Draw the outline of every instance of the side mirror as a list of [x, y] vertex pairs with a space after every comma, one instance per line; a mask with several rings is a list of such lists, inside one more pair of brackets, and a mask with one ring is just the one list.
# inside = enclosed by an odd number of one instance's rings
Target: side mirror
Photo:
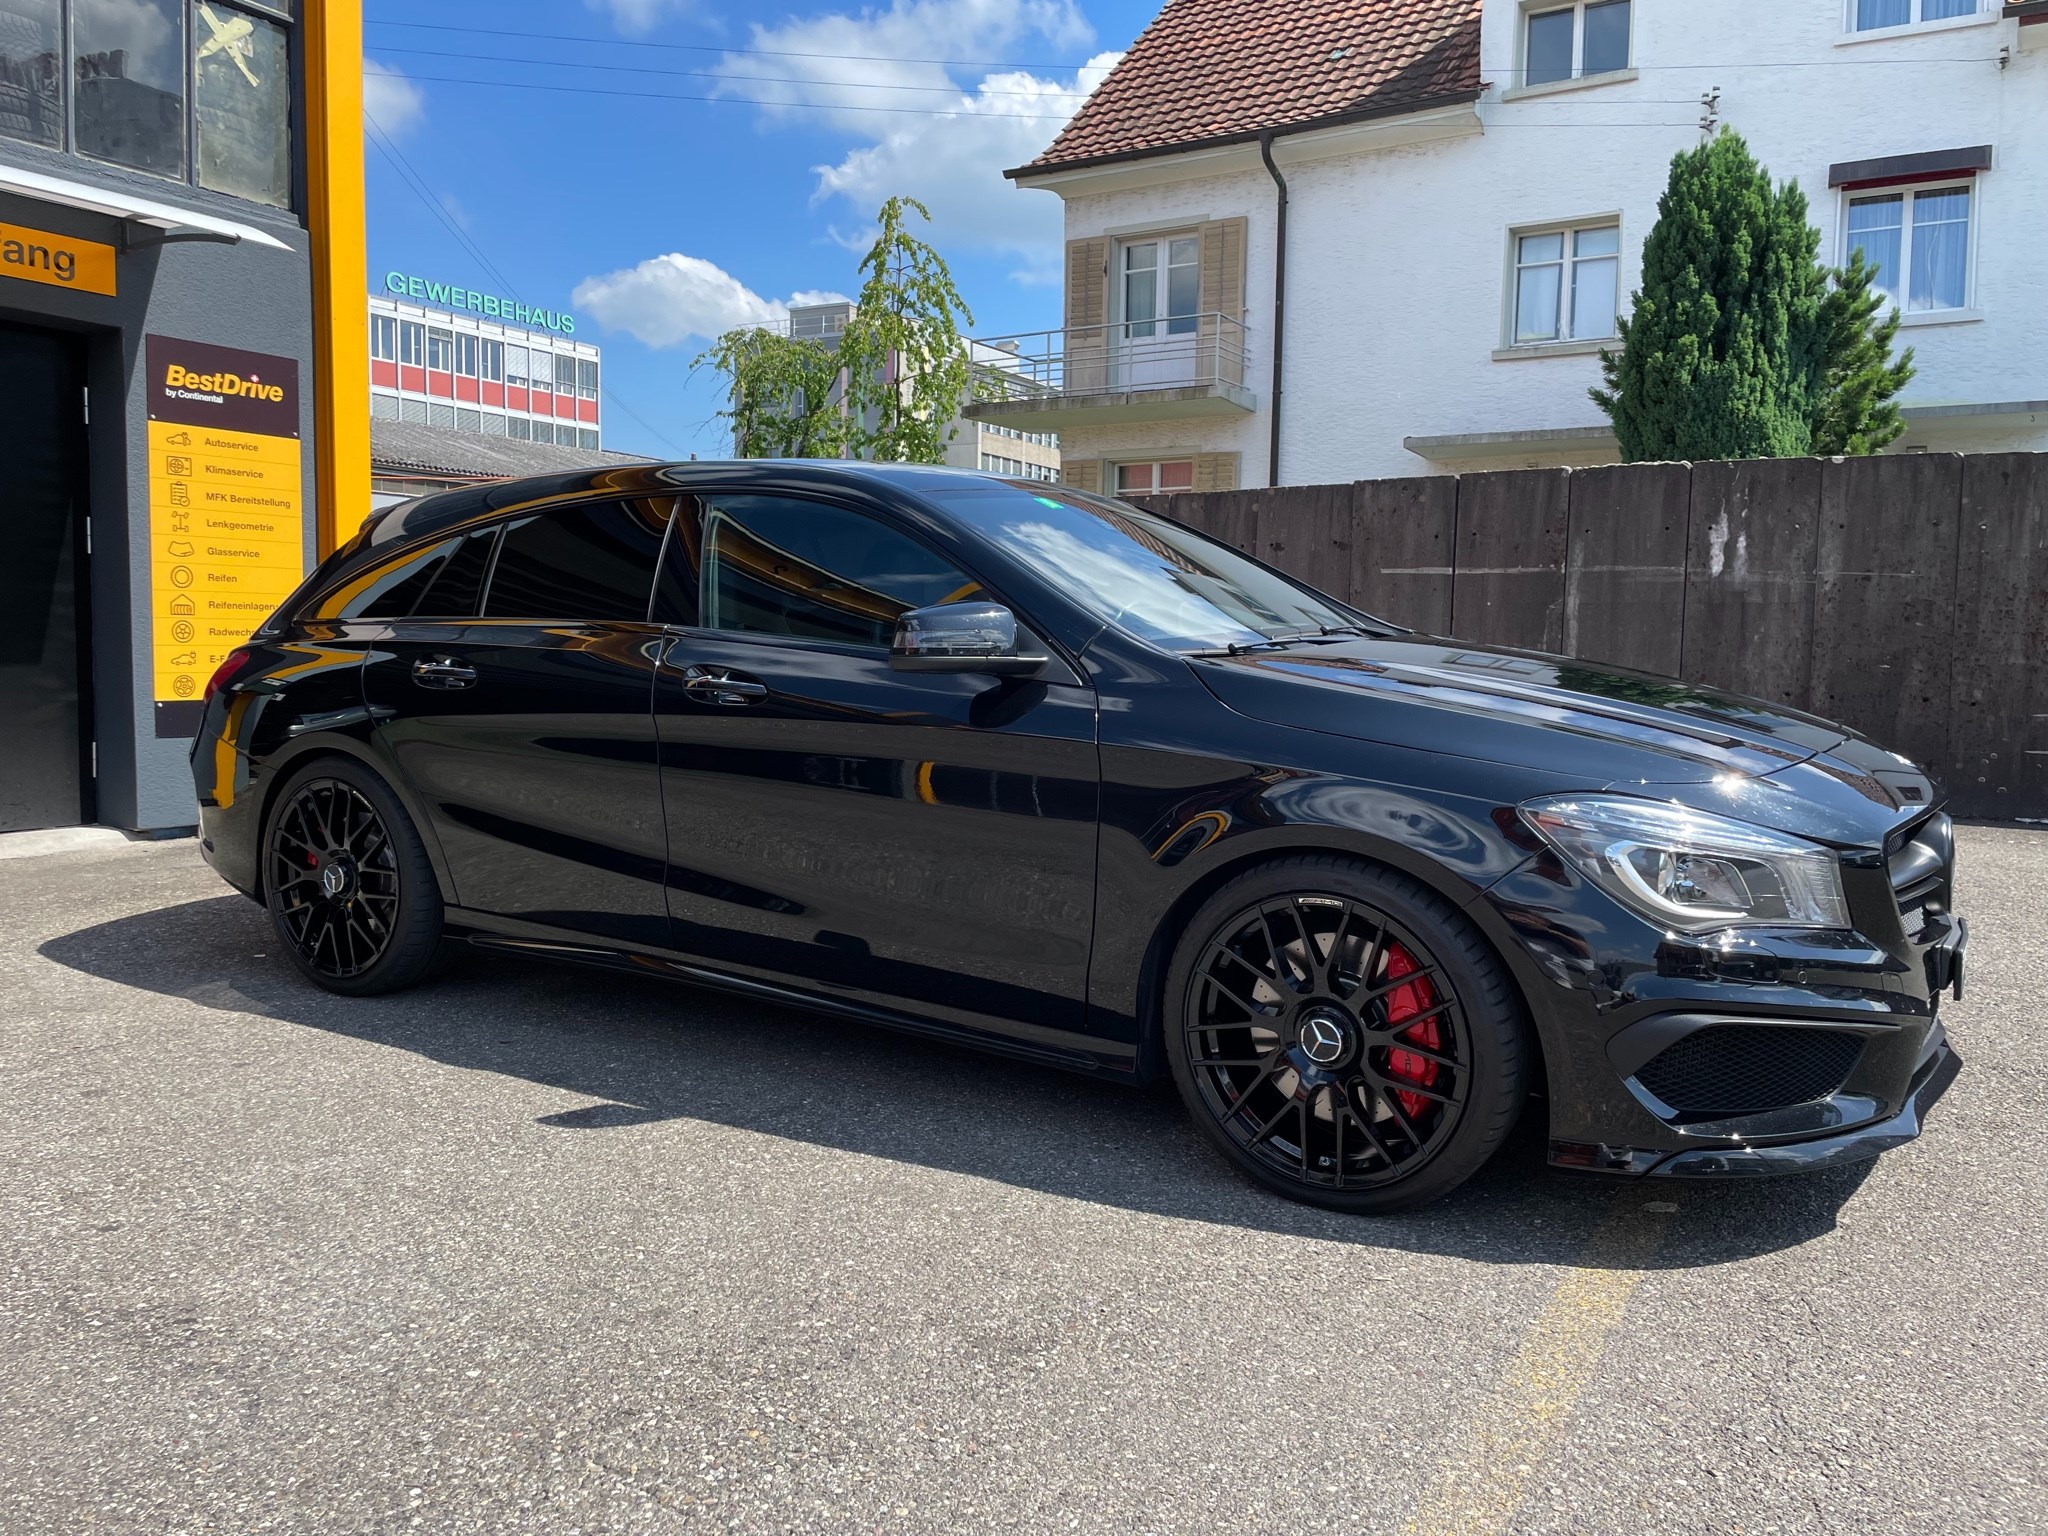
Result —
[[902, 671], [1025, 676], [1036, 674], [1045, 664], [1045, 658], [1017, 655], [1017, 623], [1010, 609], [990, 602], [957, 602], [909, 610], [897, 619], [890, 656], [891, 668]]

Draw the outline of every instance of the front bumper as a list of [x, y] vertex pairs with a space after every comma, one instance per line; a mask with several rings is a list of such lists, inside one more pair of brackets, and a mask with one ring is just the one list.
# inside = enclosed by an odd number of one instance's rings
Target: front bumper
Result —
[[1927, 1113], [1960, 1073], [1961, 1061], [1937, 1026], [1933, 1049], [1915, 1078], [1904, 1107], [1892, 1118], [1847, 1132], [1817, 1139], [1776, 1145], [1693, 1150], [1672, 1155], [1646, 1170], [1649, 1176], [1683, 1178], [1736, 1178], [1811, 1173], [1865, 1161], [1918, 1138]]
[[1943, 816], [1908, 828], [1941, 852], [1911, 863], [1912, 884], [1900, 884], [1876, 858], [1844, 869], [1855, 929], [1834, 933], [1755, 929], [1691, 939], [1656, 933], [1556, 861], [1541, 856], [1488, 891], [1488, 900], [1527, 949], [1517, 960], [1532, 1013], [1545, 1046], [1552, 1164], [1625, 1175], [1667, 1177], [1740, 1177], [1813, 1171], [1867, 1159], [1913, 1139], [1961, 1066], [1936, 1015], [1942, 996], [1963, 991], [1968, 927], [1948, 910], [1954, 865]]

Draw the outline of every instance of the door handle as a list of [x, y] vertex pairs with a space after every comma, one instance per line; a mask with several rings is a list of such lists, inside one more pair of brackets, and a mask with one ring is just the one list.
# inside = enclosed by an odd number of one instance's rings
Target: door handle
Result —
[[433, 688], [463, 688], [473, 685], [478, 675], [474, 667], [448, 656], [422, 657], [414, 662], [410, 672], [417, 685]]
[[695, 700], [726, 706], [743, 706], [767, 697], [769, 690], [765, 684], [724, 668], [693, 667], [686, 673], [683, 685], [684, 692]]

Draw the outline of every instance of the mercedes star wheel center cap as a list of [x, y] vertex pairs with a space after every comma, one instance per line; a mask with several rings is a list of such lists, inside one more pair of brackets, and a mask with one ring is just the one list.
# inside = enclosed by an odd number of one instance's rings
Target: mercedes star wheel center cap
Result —
[[348, 872], [345, 866], [338, 863], [330, 863], [322, 870], [320, 881], [323, 894], [330, 899], [336, 899], [342, 896], [348, 884]]
[[1299, 1034], [1299, 1043], [1304, 1055], [1319, 1065], [1329, 1065], [1337, 1061], [1344, 1053], [1347, 1041], [1343, 1024], [1326, 1014], [1316, 1013], [1303, 1018]]

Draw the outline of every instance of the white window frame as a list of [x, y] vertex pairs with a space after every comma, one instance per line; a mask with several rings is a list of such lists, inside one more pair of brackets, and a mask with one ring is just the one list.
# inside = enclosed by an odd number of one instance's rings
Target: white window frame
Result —
[[1995, 0], [1976, 0], [1972, 11], [1957, 16], [1926, 18], [1924, 12], [1928, 0], [1909, 0], [1912, 15], [1907, 22], [1881, 27], [1859, 28], [1857, 24], [1860, 0], [1843, 0], [1842, 23], [1845, 36], [1851, 40], [1891, 37], [1906, 33], [1976, 25], [1996, 19], [2000, 8]]
[[[1622, 66], [1589, 74], [1585, 68], [1585, 13], [1589, 7], [1603, 4], [1606, 0], [1522, 0], [1516, 15], [1514, 94], [1558, 91], [1589, 85], [1622, 81], [1634, 77], [1634, 62], [1637, 40], [1637, 20], [1634, 0], [1629, 0], [1629, 53]], [[1572, 66], [1568, 77], [1531, 83], [1529, 79], [1529, 29], [1534, 18], [1568, 10], [1572, 12]]]
[[[1199, 327], [1196, 318], [1200, 312], [1200, 233], [1191, 227], [1149, 232], [1117, 238], [1112, 266], [1112, 299], [1117, 338], [1124, 341], [1163, 338], [1170, 335], [1193, 335]], [[1127, 300], [1128, 254], [1134, 248], [1154, 244], [1158, 249], [1158, 264], [1152, 269], [1155, 274], [1155, 315], [1149, 320], [1130, 320], [1125, 312]], [[1195, 243], [1195, 257], [1191, 264], [1196, 274], [1196, 309], [1183, 316], [1170, 315], [1171, 291], [1171, 249], [1174, 242], [1184, 240]], [[1130, 325], [1153, 325], [1151, 337], [1132, 335]], [[1189, 322], [1182, 331], [1169, 331], [1168, 324], [1177, 318]]]
[[[1615, 314], [1617, 322], [1623, 316], [1627, 294], [1622, 261], [1627, 249], [1624, 225], [1620, 213], [1612, 212], [1510, 227], [1507, 232], [1503, 278], [1503, 303], [1499, 359], [1600, 351], [1617, 341], [1618, 325], [1602, 337], [1559, 336], [1548, 340], [1518, 341], [1522, 239], [1552, 234], [1563, 235], [1557, 319], [1560, 332], [1569, 327], [1573, 269], [1579, 260], [1612, 260], [1615, 264]], [[1578, 233], [1598, 229], [1615, 230], [1617, 249], [1613, 257], [1576, 257], [1574, 249]]]
[[[1898, 275], [1901, 291], [1892, 297], [1905, 327], [1977, 318], [1977, 271], [1979, 256], [1982, 195], [1981, 176], [1961, 176], [1939, 180], [1867, 185], [1840, 189], [1838, 212], [1838, 261], [1846, 266], [1851, 250], [1850, 212], [1853, 201], [1894, 196], [1901, 196], [1901, 243]], [[1938, 309], [1914, 310], [1907, 308], [1911, 282], [1914, 230], [1913, 206], [1920, 195], [1960, 190], [1969, 191], [1969, 215], [1966, 228], [1965, 287], [1962, 305]]]
[[398, 360], [402, 366], [424, 368], [426, 353], [426, 328], [424, 323], [400, 320], [399, 332]]
[[[1196, 454], [1153, 459], [1113, 461], [1110, 466], [1108, 494], [1113, 496], [1125, 494], [1121, 483], [1123, 471], [1128, 468], [1146, 467], [1152, 471], [1153, 485], [1147, 490], [1133, 490], [1131, 494], [1149, 495], [1154, 494], [1175, 494], [1185, 490], [1192, 490], [1196, 465]], [[1163, 488], [1158, 483], [1162, 466], [1184, 463], [1189, 467], [1189, 485], [1185, 487]]]

